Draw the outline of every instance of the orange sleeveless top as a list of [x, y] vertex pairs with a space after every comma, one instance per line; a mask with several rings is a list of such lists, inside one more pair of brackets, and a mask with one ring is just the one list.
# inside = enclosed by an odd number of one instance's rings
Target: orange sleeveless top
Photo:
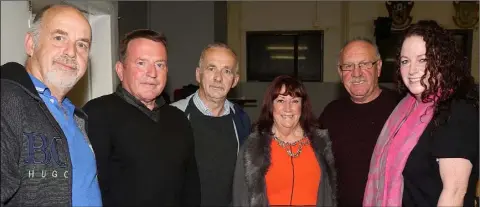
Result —
[[[265, 177], [268, 201], [270, 205], [316, 205], [317, 199], [318, 189], [321, 177], [321, 170], [312, 147], [308, 144], [303, 146], [302, 151], [299, 156], [294, 158], [289, 156], [286, 149], [280, 146], [276, 140], [272, 139], [271, 144], [271, 164]], [[296, 153], [298, 149], [299, 143], [292, 147], [291, 153]]]

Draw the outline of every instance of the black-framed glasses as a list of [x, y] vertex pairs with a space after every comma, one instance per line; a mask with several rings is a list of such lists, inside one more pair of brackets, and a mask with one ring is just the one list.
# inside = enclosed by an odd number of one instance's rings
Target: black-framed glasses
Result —
[[365, 70], [370, 69], [380, 60], [375, 60], [377, 61], [369, 62], [361, 62], [357, 64], [352, 63], [350, 64], [342, 64], [338, 65], [341, 71], [353, 71], [356, 65], [361, 70]]

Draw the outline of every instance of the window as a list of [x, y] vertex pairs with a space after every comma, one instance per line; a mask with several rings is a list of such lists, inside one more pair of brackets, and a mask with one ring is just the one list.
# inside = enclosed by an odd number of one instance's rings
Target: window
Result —
[[449, 31], [451, 32], [463, 56], [464, 56], [468, 59], [467, 62], [467, 67], [471, 70], [472, 51], [473, 39], [473, 30], [471, 29], [450, 29]]
[[323, 79], [323, 31], [272, 31], [260, 32], [256, 31], [254, 32], [247, 32], [246, 36], [247, 48], [247, 81], [271, 81], [276, 77], [280, 75], [290, 75], [298, 78], [303, 81], [312, 81], [321, 82]]
[[397, 65], [396, 58], [397, 60], [397, 54], [401, 48], [403, 37], [403, 32], [399, 32], [395, 31], [390, 34], [388, 38], [382, 39], [377, 38], [377, 43], [378, 49], [382, 59], [382, 65], [381, 74], [379, 78], [379, 83], [385, 83], [394, 82], [395, 80]]

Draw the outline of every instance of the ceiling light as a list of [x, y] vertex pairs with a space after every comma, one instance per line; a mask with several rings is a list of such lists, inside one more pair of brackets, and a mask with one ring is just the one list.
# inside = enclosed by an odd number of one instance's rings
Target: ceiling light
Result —
[[[265, 49], [270, 50], [294, 50], [294, 47], [292, 46], [267, 46], [267, 48]], [[298, 50], [306, 50], [309, 48], [306, 46], [298, 46]]]
[[[274, 55], [269, 57], [272, 59], [283, 60], [293, 60], [294, 58], [294, 56], [282, 55]], [[304, 56], [298, 56], [298, 59], [300, 60], [304, 60], [307, 58]]]

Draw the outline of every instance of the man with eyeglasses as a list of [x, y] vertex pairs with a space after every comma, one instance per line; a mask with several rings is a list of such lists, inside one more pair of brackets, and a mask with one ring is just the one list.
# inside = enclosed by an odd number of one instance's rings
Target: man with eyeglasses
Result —
[[349, 95], [349, 97], [338, 99], [328, 104], [320, 116], [319, 121], [322, 128], [328, 129], [332, 142], [332, 147], [336, 161], [338, 184], [338, 206], [362, 206], [363, 196], [369, 170], [370, 161], [373, 150], [380, 132], [386, 120], [398, 102], [400, 97], [395, 92], [379, 88], [378, 79], [381, 73], [382, 61], [377, 46], [370, 40], [363, 38], [357, 38], [347, 42], [340, 52], [337, 70], [341, 80], [345, 88]]

